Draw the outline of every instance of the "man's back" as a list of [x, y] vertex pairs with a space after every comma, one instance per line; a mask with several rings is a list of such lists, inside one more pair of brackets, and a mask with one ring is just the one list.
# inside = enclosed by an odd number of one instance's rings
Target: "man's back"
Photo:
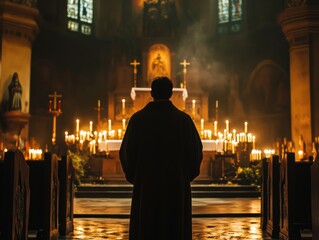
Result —
[[193, 122], [189, 116], [175, 107], [169, 100], [172, 94], [172, 83], [164, 77], [153, 81], [152, 88], [152, 94], [154, 101], [149, 103], [141, 110], [133, 115], [129, 121], [120, 150], [120, 157], [123, 169], [127, 180], [134, 185], [130, 219], [130, 239], [188, 240], [192, 238], [191, 213], [191, 196], [190, 183], [199, 173], [200, 164], [202, 159], [202, 144]]

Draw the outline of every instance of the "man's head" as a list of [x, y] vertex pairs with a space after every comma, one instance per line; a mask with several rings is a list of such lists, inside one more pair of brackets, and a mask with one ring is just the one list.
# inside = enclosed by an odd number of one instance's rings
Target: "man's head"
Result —
[[151, 94], [155, 101], [156, 100], [168, 100], [172, 95], [173, 84], [171, 80], [169, 78], [165, 77], [157, 77], [152, 81], [151, 88]]

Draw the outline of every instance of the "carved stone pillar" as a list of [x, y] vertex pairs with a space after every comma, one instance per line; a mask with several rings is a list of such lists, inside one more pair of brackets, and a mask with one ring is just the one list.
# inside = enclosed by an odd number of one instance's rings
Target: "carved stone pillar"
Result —
[[290, 47], [290, 83], [291, 87], [290, 91], [291, 95], [291, 129], [292, 139], [295, 144], [295, 152], [299, 151], [302, 147], [298, 139], [302, 136], [306, 146], [306, 154], [311, 155], [311, 145], [314, 138], [319, 135], [319, 115], [318, 111], [319, 107], [319, 58], [318, 54], [319, 50], [319, 2], [308, 0], [290, 0], [287, 7], [280, 15], [278, 20], [289, 43]]
[[[32, 43], [38, 31], [38, 26], [35, 19], [39, 13], [36, 7], [36, 0], [0, 0], [0, 64], [1, 68], [0, 75], [0, 99], [1, 121], [2, 125], [0, 129], [0, 133], [2, 132], [0, 140], [4, 141], [4, 147], [12, 147], [10, 143], [14, 137], [20, 136], [22, 128], [28, 124], [29, 115], [30, 91], [30, 81], [31, 61]], [[21, 110], [17, 111], [14, 111], [13, 115], [7, 113], [11, 111], [8, 107], [9, 97], [8, 87], [13, 75], [16, 71], [18, 73], [20, 82], [22, 88], [21, 103]], [[25, 138], [27, 138], [27, 128], [25, 128], [22, 133]]]

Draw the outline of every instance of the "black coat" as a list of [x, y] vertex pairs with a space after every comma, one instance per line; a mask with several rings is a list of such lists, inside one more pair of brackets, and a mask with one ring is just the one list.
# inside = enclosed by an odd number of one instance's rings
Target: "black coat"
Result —
[[120, 158], [124, 172], [128, 181], [134, 185], [130, 221], [130, 240], [154, 240], [158, 239], [163, 240], [185, 240], [192, 239], [191, 200], [191, 192], [190, 183], [199, 173], [202, 156], [202, 144], [197, 131], [191, 118], [185, 113], [179, 110], [169, 101], [155, 101], [147, 104], [144, 108], [133, 115], [129, 121], [125, 135], [120, 150]]

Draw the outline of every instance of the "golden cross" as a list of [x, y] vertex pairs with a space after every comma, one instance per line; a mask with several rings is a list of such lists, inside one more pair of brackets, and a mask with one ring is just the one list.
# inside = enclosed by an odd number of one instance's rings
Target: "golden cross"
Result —
[[187, 66], [191, 64], [190, 63], [186, 61], [186, 59], [184, 59], [184, 61], [179, 64], [182, 65], [184, 67], [183, 70], [184, 77], [183, 82], [183, 86], [186, 90], [186, 80]]
[[136, 87], [136, 83], [137, 73], [137, 66], [140, 65], [140, 62], [137, 62], [135, 58], [134, 61], [129, 64], [133, 66], [134, 66], [134, 71], [133, 69], [134, 77], [134, 87]]

